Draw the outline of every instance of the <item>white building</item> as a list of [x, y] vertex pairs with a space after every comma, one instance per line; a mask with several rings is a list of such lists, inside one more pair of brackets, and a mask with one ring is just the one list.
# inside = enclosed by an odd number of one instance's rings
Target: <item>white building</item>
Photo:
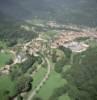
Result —
[[17, 54], [16, 53], [16, 57], [15, 62], [17, 63], [21, 63], [25, 61], [26, 59], [27, 61], [26, 53], [22, 52], [21, 52]]
[[86, 44], [82, 42], [68, 42], [70, 43], [65, 43], [63, 46], [72, 50], [72, 52], [82, 52], [86, 50], [89, 46]]

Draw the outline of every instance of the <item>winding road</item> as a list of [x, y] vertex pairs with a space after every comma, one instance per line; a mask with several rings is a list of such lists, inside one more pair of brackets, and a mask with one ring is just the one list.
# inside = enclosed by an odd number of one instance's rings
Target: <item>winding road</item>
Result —
[[46, 74], [42, 80], [37, 86], [30, 94], [31, 95], [29, 95], [27, 100], [32, 100], [35, 95], [36, 95], [37, 91], [39, 91], [39, 90], [44, 84], [48, 78], [50, 74], [51, 70], [50, 62], [49, 62], [48, 58], [45, 58], [46, 61], [48, 65], [48, 69]]
[[35, 71], [29, 76], [33, 77], [35, 77], [33, 76], [37, 73], [35, 72], [39, 72], [38, 71], [41, 67], [42, 64], [44, 64], [44, 60], [42, 58], [42, 62], [41, 65], [39, 65]]

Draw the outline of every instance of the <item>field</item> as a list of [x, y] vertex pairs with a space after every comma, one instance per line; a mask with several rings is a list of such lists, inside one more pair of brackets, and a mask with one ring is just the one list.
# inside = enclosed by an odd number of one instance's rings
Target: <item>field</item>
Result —
[[[65, 86], [63, 85], [68, 83], [67, 82], [65, 79], [63, 79], [60, 73], [55, 72], [53, 68], [54, 64], [52, 63], [51, 62], [53, 61], [50, 61], [51, 66], [52, 68], [51, 73], [48, 79], [44, 85], [43, 85], [39, 91], [36, 96], [40, 97], [42, 100], [49, 100], [50, 96], [52, 96], [52, 95], [54, 92], [54, 90], [60, 87]], [[35, 82], [33, 82], [33, 85], [38, 83], [36, 82], [38, 81], [39, 83], [39, 80], [41, 80], [43, 76], [43, 74], [46, 72], [43, 72], [47, 70], [45, 69], [46, 70], [41, 69], [40, 71], [42, 72], [38, 72], [36, 75], [36, 77], [33, 77], [36, 79], [34, 81], [37, 81]], [[69, 96], [66, 94], [67, 95], [62, 95], [61, 98], [60, 96], [58, 100], [70, 100]], [[65, 65], [63, 71], [64, 72], [70, 68], [72, 66], [68, 65]], [[64, 53], [60, 51], [60, 50], [56, 51], [59, 52], [59, 51], [61, 52], [57, 54], [61, 54], [60, 55]]]
[[[53, 67], [54, 65], [55, 64], [51, 63], [53, 61], [50, 61], [52, 69], [50, 76], [46, 82], [43, 86], [39, 91], [36, 96], [40, 97], [42, 100], [49, 100], [49, 99], [52, 95], [54, 92], [54, 90], [60, 87], [64, 86], [64, 84], [67, 84], [67, 81], [61, 77], [61, 74], [54, 71]], [[58, 58], [62, 57], [63, 55], [64, 57], [64, 53], [60, 50], [58, 48], [56, 53]], [[59, 100], [69, 100], [71, 99], [67, 96], [69, 95], [65, 95], [60, 97], [59, 96]], [[67, 68], [70, 68], [70, 65], [65, 65], [63, 70], [64, 72], [69, 69]]]
[[55, 89], [59, 87], [64, 85], [65, 83], [66, 85], [66, 80], [62, 79], [60, 75], [61, 74], [59, 74], [54, 71], [52, 71], [50, 76], [48, 80], [47, 80], [45, 84], [40, 90], [37, 95], [37, 96], [42, 98], [42, 100], [48, 100], [51, 95], [53, 94], [54, 90]]
[[97, 46], [97, 40], [95, 39], [89, 39], [85, 42], [90, 46], [93, 47]]
[[71, 100], [69, 96], [67, 95], [69, 94], [66, 94], [61, 96], [60, 95], [59, 100]]
[[0, 67], [4, 66], [5, 65], [8, 60], [9, 62], [10, 57], [11, 59], [11, 54], [9, 53], [1, 53], [0, 51]]
[[6, 49], [7, 47], [6, 43], [4, 41], [0, 41], [0, 48]]
[[41, 38], [48, 40], [53, 39], [57, 34], [58, 33], [54, 30], [48, 30], [48, 31], [41, 34]]
[[38, 72], [37, 72], [33, 78], [33, 83], [32, 81], [33, 89], [38, 85], [45, 75], [46, 73], [46, 69], [42, 67], [41, 67]]
[[0, 100], [7, 100], [7, 92], [9, 91], [8, 95], [9, 94], [10, 95], [14, 95], [15, 93], [15, 82], [12, 82], [9, 76], [3, 75], [4, 76], [0, 76]]

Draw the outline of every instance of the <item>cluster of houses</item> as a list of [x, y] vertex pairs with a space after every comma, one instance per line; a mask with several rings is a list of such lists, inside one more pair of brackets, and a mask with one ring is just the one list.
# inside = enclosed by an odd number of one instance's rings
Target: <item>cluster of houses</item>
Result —
[[77, 53], [81, 52], [86, 51], [86, 49], [90, 46], [82, 42], [78, 42], [74, 41], [73, 42], [65, 43], [63, 46], [72, 50], [72, 52], [77, 52]]
[[52, 46], [52, 48], [56, 48], [60, 46], [65, 46], [63, 47], [69, 48], [74, 52], [81, 52], [86, 50], [89, 46], [83, 42], [81, 42], [73, 41], [77, 38], [82, 37], [86, 37], [90, 36], [88, 35], [83, 32], [78, 32], [70, 31], [72, 32], [68, 31], [65, 31], [67, 32], [63, 32], [60, 34], [61, 35], [57, 37], [52, 44], [51, 48]]
[[24, 44], [24, 49], [27, 53], [31, 55], [36, 53], [45, 48], [45, 45], [44, 45], [47, 41], [39, 37], [39, 38], [34, 39], [30, 42], [25, 45]]
[[[53, 48], [58, 48], [60, 46], [64, 46], [62, 47], [68, 48], [72, 50], [72, 52], [76, 52], [76, 53], [85, 51], [89, 46], [90, 45], [88, 45], [83, 42], [81, 42], [75, 41], [76, 38], [83, 37], [91, 37], [95, 38], [93, 37], [97, 38], [97, 34], [95, 31], [94, 33], [88, 32], [83, 32], [67, 31], [62, 31], [62, 33], [60, 33], [57, 37], [56, 35], [55, 39], [51, 41], [50, 47]], [[17, 46], [19, 47], [16, 48], [15, 48], [12, 50], [15, 54], [15, 56], [13, 64], [25, 62], [23, 61], [27, 60], [27, 54], [32, 55], [32, 54], [36, 55], [38, 51], [39, 52], [45, 50], [47, 50], [47, 46], [48, 42], [44, 39], [43, 39], [39, 36], [38, 38], [34, 39], [31, 41], [24, 44], [21, 44]], [[6, 65], [6, 66], [1, 68], [0, 71], [0, 72], [8, 74], [10, 70], [10, 65]], [[21, 49], [18, 53], [17, 51], [17, 48], [18, 48], [18, 49], [20, 48]], [[52, 22], [49, 23], [52, 25]], [[0, 52], [3, 52], [1, 49]], [[57, 24], [55, 23], [53, 22], [53, 24]]]
[[27, 61], [27, 54], [32, 55], [33, 53], [36, 57], [37, 51], [38, 53], [41, 49], [42, 50], [46, 48], [46, 45], [43, 44], [47, 42], [47, 41], [39, 37], [40, 38], [33, 39], [32, 41], [25, 43], [27, 44], [22, 44], [22, 45], [18, 47], [21, 49], [20, 52], [16, 53], [15, 62], [17, 63], [21, 63], [25, 61], [26, 59]]
[[[32, 54], [36, 56], [37, 56], [37, 52], [42, 51], [40, 50], [45, 50], [46, 49], [46, 45], [47, 41], [39, 37], [35, 39], [34, 39], [31, 41], [24, 44], [19, 44], [11, 50], [11, 53], [14, 53], [15, 58], [14, 56], [14, 61], [12, 65], [16, 64], [17, 63], [21, 63], [27, 60], [28, 58], [27, 59], [27, 54], [32, 55]], [[5, 73], [8, 74], [9, 73], [11, 65], [6, 65], [0, 69], [0, 73], [1, 71], [4, 75]]]

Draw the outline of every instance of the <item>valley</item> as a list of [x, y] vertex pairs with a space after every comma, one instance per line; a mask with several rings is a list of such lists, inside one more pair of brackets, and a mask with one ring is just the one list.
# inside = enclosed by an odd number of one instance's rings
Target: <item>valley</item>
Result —
[[[2, 83], [4, 82], [5, 83], [10, 82], [7, 84], [10, 84], [10, 88], [4, 88], [2, 92], [0, 91], [0, 95], [2, 95], [2, 100], [6, 100], [10, 99], [15, 100], [37, 100], [38, 97], [39, 99], [40, 100], [63, 100], [63, 98], [66, 100], [72, 100], [69, 98], [71, 98], [68, 93], [66, 93], [67, 90], [65, 85], [68, 85], [68, 81], [65, 77], [64, 79], [64, 74], [68, 72], [72, 67], [72, 63], [74, 63], [74, 58], [75, 56], [75, 60], [77, 55], [83, 54], [83, 52], [87, 52], [89, 48], [93, 48], [96, 47], [96, 42], [94, 46], [92, 45], [92, 41], [96, 41], [97, 43], [97, 33], [96, 28], [91, 28], [87, 27], [83, 28], [75, 26], [65, 25], [59, 24], [55, 22], [51, 21], [44, 24], [40, 23], [33, 25], [30, 21], [30, 25], [27, 21], [25, 24], [19, 26], [25, 31], [35, 33], [37, 34], [37, 36], [28, 41], [22, 40], [17, 43], [10, 46], [6, 45], [6, 41], [4, 41], [5, 45], [1, 45], [0, 56], [3, 59], [0, 59], [0, 66], [2, 66], [0, 69], [0, 90], [3, 85], [3, 87], [7, 85]], [[11, 54], [11, 59], [10, 57]]]
[[97, 100], [97, 0], [0, 0], [0, 100]]

